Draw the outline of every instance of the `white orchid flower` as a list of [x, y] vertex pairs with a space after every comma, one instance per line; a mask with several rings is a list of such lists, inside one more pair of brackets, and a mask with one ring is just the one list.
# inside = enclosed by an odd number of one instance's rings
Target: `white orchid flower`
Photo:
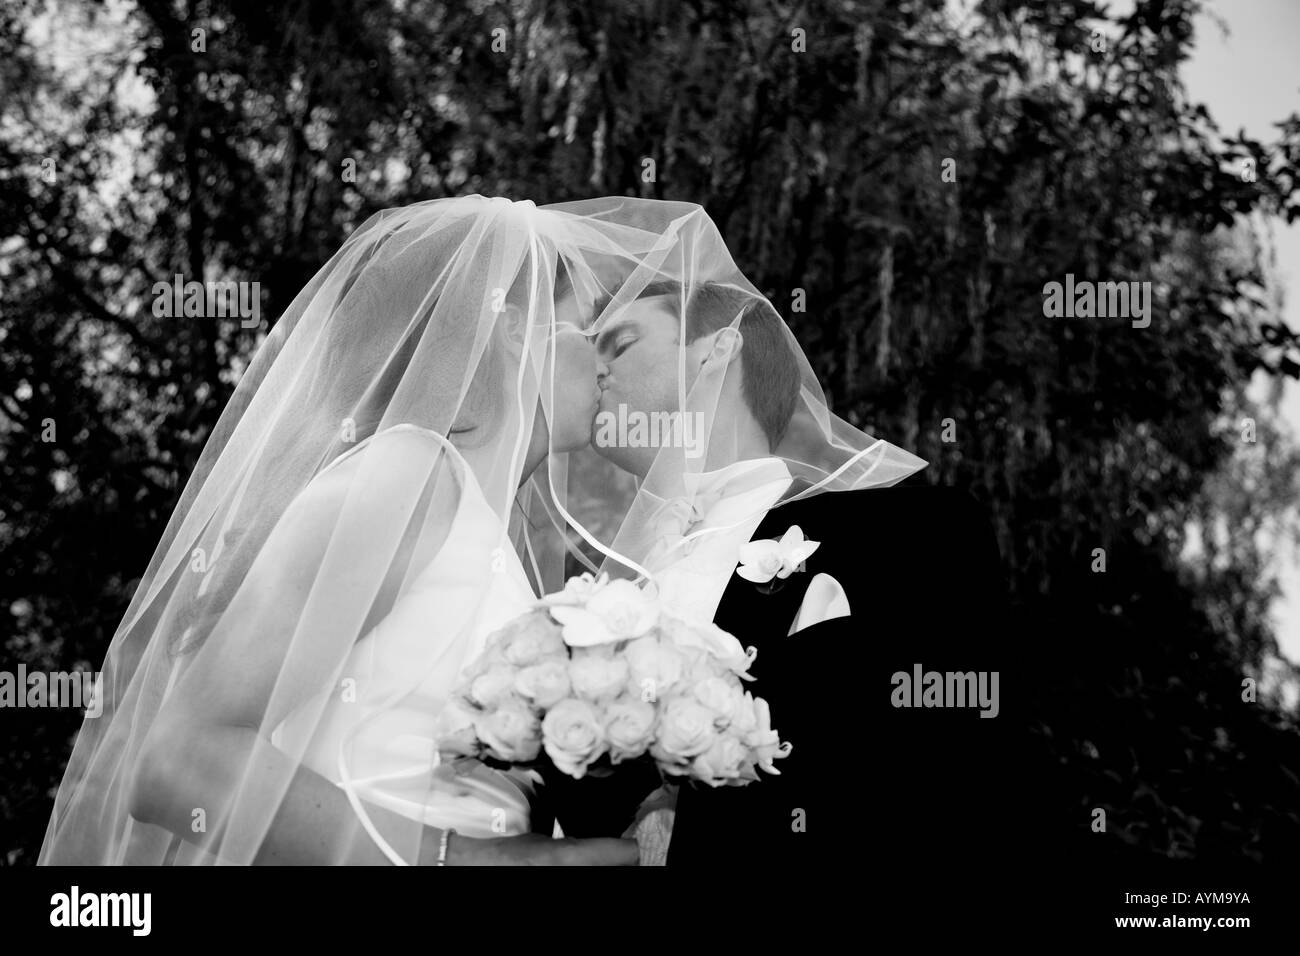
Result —
[[775, 577], [784, 580], [800, 567], [820, 546], [820, 542], [806, 540], [798, 525], [789, 528], [780, 539], [765, 539], [746, 543], [739, 548], [740, 565], [735, 572], [743, 578], [754, 583], [765, 584]]
[[608, 582], [590, 594], [583, 606], [561, 604], [550, 608], [551, 616], [563, 626], [564, 642], [571, 647], [590, 647], [641, 637], [657, 624], [660, 614], [660, 604], [657, 591], [652, 582], [643, 589], [625, 578]]
[[597, 577], [585, 571], [584, 573], [568, 579], [563, 590], [544, 595], [539, 600], [539, 604], [550, 607], [558, 605], [583, 605], [610, 582], [607, 572], [601, 572]]

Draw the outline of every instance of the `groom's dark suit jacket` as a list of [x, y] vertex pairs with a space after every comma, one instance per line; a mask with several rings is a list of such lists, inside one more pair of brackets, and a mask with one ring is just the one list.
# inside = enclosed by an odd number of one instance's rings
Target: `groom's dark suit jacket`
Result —
[[[930, 880], [963, 867], [987, 868], [991, 860], [1005, 859], [1024, 795], [1018, 790], [1014, 710], [1017, 690], [1007, 623], [1007, 599], [996, 538], [984, 511], [969, 494], [955, 489], [903, 484], [891, 488], [820, 495], [775, 509], [760, 524], [753, 538], [778, 538], [793, 524], [821, 545], [805, 566], [770, 595], [734, 574], [723, 595], [714, 621], [758, 651], [750, 690], [770, 703], [773, 726], [794, 745], [791, 755], [775, 763], [782, 773], [739, 788], [681, 787], [667, 865], [699, 869], [779, 868], [790, 874], [836, 870], [868, 872], [894, 880]], [[913, 675], [916, 664], [924, 671], [999, 672], [998, 717], [980, 718], [979, 709], [893, 707], [894, 673]], [[819, 623], [787, 636], [810, 580], [820, 571], [834, 575], [848, 596], [852, 616]]]
[[[854, 872], [884, 877], [901, 901], [910, 893], [930, 894], [946, 879], [963, 893], [997, 888], [990, 870], [1018, 866], [1013, 885], [1022, 890], [1033, 883], [1031, 855], [1052, 852], [1038, 820], [1045, 811], [1022, 758], [1028, 721], [1019, 710], [1024, 684], [1013, 670], [1025, 655], [1008, 615], [1008, 601], [997, 542], [987, 512], [965, 491], [905, 482], [890, 488], [822, 494], [769, 511], [752, 538], [778, 538], [793, 524], [821, 545], [814, 555], [773, 594], [733, 574], [720, 602], [715, 622], [759, 650], [748, 689], [770, 703], [773, 727], [794, 746], [791, 755], [776, 762], [781, 773], [741, 787], [681, 786], [667, 865], [691, 871], [778, 869], [788, 874]], [[653, 770], [617, 775], [604, 781], [553, 780], [566, 833], [575, 836], [619, 835], [638, 800], [658, 783]], [[998, 672], [998, 717], [979, 717], [980, 709], [893, 707], [895, 673], [913, 674], [918, 664], [924, 672]], [[845, 590], [852, 613], [787, 635], [809, 583], [819, 571], [833, 575]]]

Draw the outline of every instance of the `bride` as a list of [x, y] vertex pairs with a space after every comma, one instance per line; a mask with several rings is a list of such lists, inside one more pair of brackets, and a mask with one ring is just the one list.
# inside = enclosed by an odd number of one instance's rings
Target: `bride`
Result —
[[84, 723], [59, 791], [40, 858], [41, 864], [636, 864], [636, 843], [620, 839], [559, 839], [530, 831], [530, 778], [477, 765], [440, 764], [434, 744], [436, 719], [458, 677], [495, 628], [562, 583], [566, 527], [602, 548], [570, 515], [564, 495], [567, 455], [588, 446], [598, 399], [594, 351], [585, 329], [612, 273], [660, 255], [672, 244], [673, 203], [636, 223], [612, 216], [620, 201], [550, 207], [472, 196], [387, 210], [370, 218], [299, 294], [250, 364], [206, 447], [107, 653], [102, 678], [103, 716]]

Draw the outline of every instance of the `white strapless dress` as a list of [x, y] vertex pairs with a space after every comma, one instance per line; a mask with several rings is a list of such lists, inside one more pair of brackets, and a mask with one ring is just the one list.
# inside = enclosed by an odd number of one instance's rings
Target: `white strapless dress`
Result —
[[[452, 827], [471, 838], [528, 833], [530, 774], [499, 772], [476, 762], [455, 768], [439, 763], [435, 745], [435, 721], [464, 669], [481, 653], [489, 636], [504, 623], [528, 610], [535, 598], [523, 568], [503, 532], [501, 523], [460, 454], [443, 437], [416, 426], [400, 425], [395, 429], [413, 429], [447, 448], [462, 474], [460, 503], [442, 549], [400, 597], [387, 617], [357, 642], [342, 673], [355, 681], [352, 696], [345, 687], [328, 689], [297, 708], [272, 734], [272, 743], [291, 753], [303, 752], [303, 764], [349, 791], [353, 800], [380, 806], [438, 828]], [[328, 467], [359, 451], [370, 439], [365, 440]]]

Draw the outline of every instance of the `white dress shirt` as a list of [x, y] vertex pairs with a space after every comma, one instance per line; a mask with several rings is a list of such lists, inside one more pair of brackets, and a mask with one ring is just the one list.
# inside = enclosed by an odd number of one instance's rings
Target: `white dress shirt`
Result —
[[659, 509], [659, 539], [648, 555], [644, 565], [651, 572], [665, 609], [686, 620], [712, 621], [724, 591], [739, 562], [739, 548], [751, 539], [760, 522], [789, 486], [792, 479], [786, 464], [776, 457], [743, 460], [714, 471], [685, 475], [686, 497], [668, 501]]

